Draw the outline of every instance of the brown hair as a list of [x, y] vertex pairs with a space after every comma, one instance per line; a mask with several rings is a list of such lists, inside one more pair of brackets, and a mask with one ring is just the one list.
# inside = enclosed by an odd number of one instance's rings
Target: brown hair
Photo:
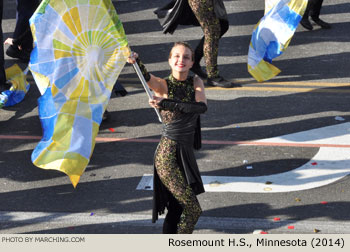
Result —
[[187, 42], [179, 41], [180, 42], [175, 42], [173, 46], [170, 51], [169, 55], [169, 59], [171, 58], [172, 54], [173, 47], [174, 48], [177, 46], [183, 46], [187, 48], [191, 51], [192, 61], [194, 61], [194, 52], [192, 48]]

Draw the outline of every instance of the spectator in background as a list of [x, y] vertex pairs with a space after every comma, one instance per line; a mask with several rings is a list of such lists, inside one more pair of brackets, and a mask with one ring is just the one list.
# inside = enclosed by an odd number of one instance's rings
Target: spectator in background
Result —
[[[4, 63], [4, 50], [3, 45], [1, 42], [0, 49], [0, 93], [5, 90], [9, 88], [10, 86], [6, 84], [6, 79]], [[2, 43], [3, 39], [2, 24], [3, 6], [3, 0], [0, 0], [0, 40]]]
[[[159, 8], [155, 11], [163, 29], [163, 33], [173, 33], [176, 29], [178, 25], [200, 25], [203, 31], [204, 35], [195, 50], [194, 64], [191, 70], [193, 72], [203, 79], [207, 79], [207, 85], [229, 88], [234, 86], [233, 83], [223, 78], [219, 73], [217, 61], [219, 48], [219, 39], [227, 32], [229, 25], [226, 10], [222, 0], [171, 0], [166, 6]], [[203, 72], [200, 66], [200, 61], [204, 54], [206, 69], [206, 73]]]
[[41, 1], [39, 0], [16, 0], [17, 11], [16, 18], [16, 25], [15, 30], [13, 34], [13, 39], [6, 41], [10, 45], [6, 51], [6, 53], [9, 57], [21, 59], [24, 62], [28, 62], [30, 58], [30, 54], [33, 48], [33, 38], [30, 29], [29, 20], [39, 5]]
[[320, 13], [323, 2], [323, 0], [309, 0], [306, 8], [305, 13], [300, 23], [305, 29], [311, 30], [313, 29], [313, 25], [311, 23], [309, 19], [309, 15], [313, 21], [322, 28], [325, 29], [330, 29], [331, 27], [332, 26], [328, 23], [324, 21], [319, 18]]

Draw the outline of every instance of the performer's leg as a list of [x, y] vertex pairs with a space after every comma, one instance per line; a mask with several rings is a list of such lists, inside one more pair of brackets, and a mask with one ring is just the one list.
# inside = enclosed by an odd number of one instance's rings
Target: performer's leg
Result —
[[199, 64], [204, 54], [203, 55], [203, 51], [204, 41], [205, 37], [203, 36], [202, 38], [195, 49], [194, 62], [194, 64]]
[[[186, 183], [183, 175], [179, 168], [175, 169], [167, 170], [162, 170], [161, 172], [157, 172], [162, 182], [167, 188], [174, 197], [178, 203], [178, 206], [175, 205], [175, 209], [170, 209], [170, 216], [167, 218], [173, 218], [172, 224], [177, 223], [176, 233], [181, 234], [188, 234], [192, 233], [197, 222], [202, 212], [200, 205], [194, 193], [190, 186]], [[182, 214], [179, 217], [180, 209]], [[174, 230], [174, 224], [172, 229]]]
[[13, 38], [17, 40], [18, 45], [14, 46], [15, 45], [10, 45], [6, 51], [6, 54], [11, 57], [20, 59], [25, 62], [29, 62], [30, 54], [33, 48], [33, 38], [30, 29], [29, 20], [32, 15], [40, 3], [40, 0], [16, 0], [17, 9], [16, 16], [16, 24], [15, 29], [13, 33]]
[[188, 0], [190, 6], [197, 19], [199, 22], [204, 33], [204, 38], [203, 49], [206, 65], [207, 73], [209, 78], [218, 76], [219, 72], [218, 71], [217, 61], [219, 41], [220, 37], [220, 24], [219, 20], [216, 16], [214, 11], [213, 2], [212, 0], [205, 0], [201, 1], [195, 0]]
[[26, 32], [29, 28], [29, 20], [32, 15], [40, 3], [40, 0], [16, 0], [17, 9], [16, 16], [16, 25], [15, 30], [13, 36], [13, 38], [17, 38], [19, 37]]
[[307, 4], [307, 6], [304, 14], [301, 21], [300, 20], [300, 24], [306, 29], [311, 30], [313, 29], [313, 27], [309, 19], [310, 11], [312, 7], [313, 3], [311, 2], [314, 0], [309, 0]]
[[[179, 167], [177, 163], [176, 152], [176, 142], [163, 137], [157, 149], [155, 160], [155, 164], [157, 173], [162, 183], [166, 186], [168, 190], [174, 197], [182, 209], [180, 218], [176, 217], [173, 221], [177, 223], [176, 233], [192, 233], [202, 211], [199, 203], [196, 196], [191, 187], [187, 183], [184, 176]], [[177, 215], [171, 213], [169, 217]], [[166, 226], [169, 222], [167, 219]]]
[[181, 216], [183, 210], [181, 206], [177, 201], [172, 195], [170, 195], [169, 204], [167, 214], [164, 220], [163, 229], [163, 234], [176, 234], [177, 232], [177, 226], [180, 220], [180, 216]]
[[[203, 50], [205, 37], [203, 36], [202, 38], [195, 49], [194, 65], [195, 64], [199, 64], [201, 60], [204, 55], [204, 54]], [[225, 20], [220, 20], [220, 38], [226, 33], [229, 27], [228, 22]]]
[[320, 26], [325, 29], [330, 29], [332, 25], [324, 21], [319, 18], [321, 9], [322, 8], [323, 0], [313, 0], [313, 5], [311, 9], [310, 10], [310, 15], [313, 21]]
[[[192, 233], [199, 218], [202, 212], [200, 205], [196, 196], [193, 191], [188, 184], [185, 188], [184, 183], [179, 183], [180, 187], [174, 186], [174, 191], [172, 192], [179, 203], [183, 209], [180, 219], [177, 226], [177, 234], [190, 234]], [[184, 179], [183, 174], [181, 174], [183, 179]]]
[[322, 6], [323, 0], [311, 0], [310, 3], [311, 4], [310, 15], [312, 19], [319, 19], [320, 11]]
[[2, 24], [3, 6], [3, 0], [0, 0], [0, 39], [1, 43], [0, 48], [0, 92], [5, 90], [6, 77], [4, 67], [4, 55], [3, 42], [2, 44], [3, 38]]
[[312, 8], [313, 4], [313, 0], [309, 0], [307, 4], [307, 6], [305, 10], [305, 12], [303, 16], [303, 18], [304, 18], [308, 19], [310, 14], [310, 9]]

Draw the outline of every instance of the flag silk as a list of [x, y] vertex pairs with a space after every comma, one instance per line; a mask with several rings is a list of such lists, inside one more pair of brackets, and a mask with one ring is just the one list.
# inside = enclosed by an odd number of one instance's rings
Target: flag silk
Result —
[[255, 27], [253, 31], [248, 54], [248, 72], [259, 82], [268, 80], [280, 73], [279, 69], [271, 64], [272, 60], [282, 54], [286, 49], [305, 11], [308, 0], [279, 0], [276, 4], [274, 0], [270, 0], [272, 8], [268, 11]]
[[9, 90], [3, 91], [0, 95], [0, 108], [3, 107], [13, 106], [21, 102], [24, 98], [30, 87], [29, 83], [26, 80], [26, 76], [27, 70], [23, 71], [22, 70], [17, 64], [14, 64], [14, 65], [6, 69], [5, 68], [6, 78], [12, 85]]
[[126, 62], [130, 52], [124, 30], [115, 10], [111, 0], [43, 0], [38, 8], [31, 18], [30, 23], [34, 41], [34, 48], [31, 54], [29, 67], [41, 94], [38, 103], [39, 116], [43, 131], [43, 137], [32, 153], [32, 163], [40, 168], [58, 170], [68, 175], [74, 187], [76, 187], [92, 155], [103, 114], [107, 106], [113, 86]]
[[276, 5], [280, 0], [265, 0], [265, 10], [264, 14], [266, 15], [272, 8], [272, 7]]

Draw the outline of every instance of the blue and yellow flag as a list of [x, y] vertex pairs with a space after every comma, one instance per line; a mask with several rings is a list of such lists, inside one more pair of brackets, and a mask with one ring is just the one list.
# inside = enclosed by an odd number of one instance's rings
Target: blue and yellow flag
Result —
[[43, 137], [32, 153], [32, 161], [37, 167], [62, 171], [68, 175], [74, 187], [78, 184], [79, 180], [90, 160], [95, 144], [95, 138], [98, 133], [103, 114], [107, 106], [113, 86], [128, 58], [130, 51], [123, 27], [118, 17], [111, 0], [43, 0], [39, 7], [30, 20], [34, 41], [34, 48], [31, 54], [30, 69], [37, 85], [42, 95], [38, 100], [39, 115], [43, 130]]
[[26, 76], [28, 69], [27, 69], [23, 71], [22, 70], [17, 64], [15, 64], [10, 67], [6, 69], [5, 68], [6, 77], [7, 81], [8, 81], [12, 84], [9, 90], [3, 91], [0, 95], [0, 108], [2, 107], [6, 107], [13, 106], [21, 102], [24, 98], [30, 87], [30, 84], [26, 81]]
[[265, 0], [265, 10], [264, 15], [265, 15], [281, 0]]
[[248, 54], [248, 72], [259, 82], [268, 80], [280, 73], [279, 69], [271, 64], [272, 60], [282, 54], [286, 49], [305, 11], [308, 0], [266, 0], [265, 7], [268, 8], [264, 16], [255, 27], [253, 31]]

